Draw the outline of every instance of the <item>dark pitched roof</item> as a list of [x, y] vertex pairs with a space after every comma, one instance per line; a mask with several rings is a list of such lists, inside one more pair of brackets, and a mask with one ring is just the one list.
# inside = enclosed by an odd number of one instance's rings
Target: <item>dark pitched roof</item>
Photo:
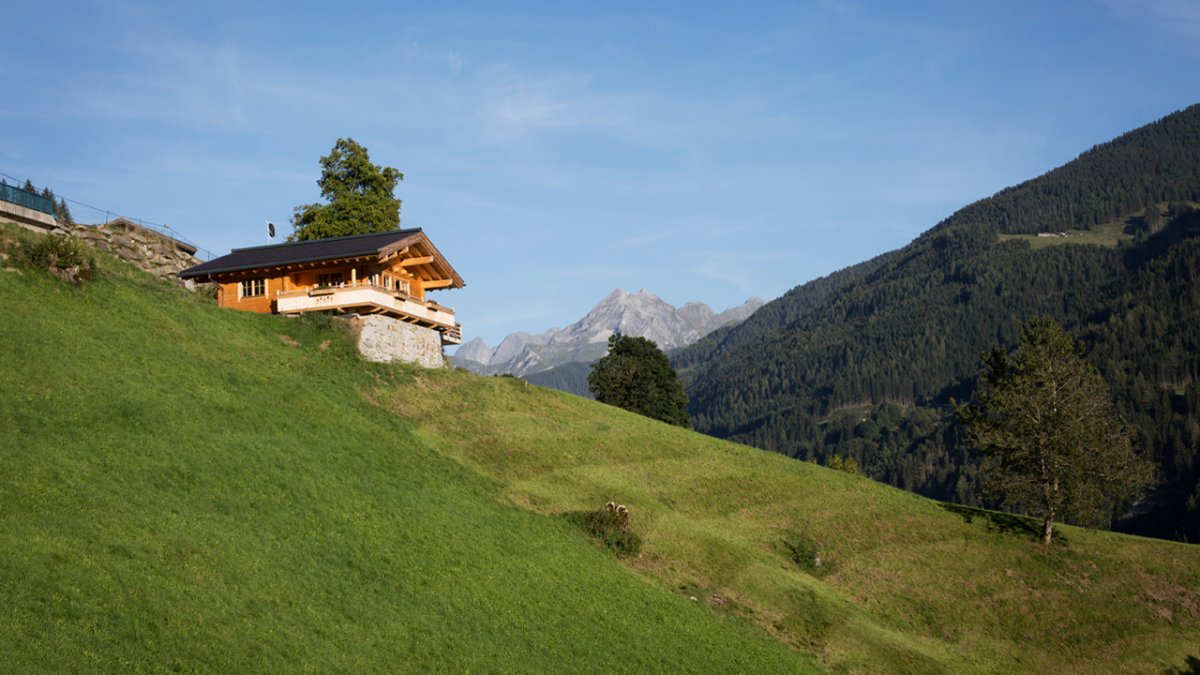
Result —
[[179, 273], [181, 278], [192, 278], [264, 267], [322, 261], [378, 254], [383, 248], [405, 243], [406, 238], [416, 242], [423, 234], [420, 228], [391, 231], [235, 249], [228, 254], [190, 268]]

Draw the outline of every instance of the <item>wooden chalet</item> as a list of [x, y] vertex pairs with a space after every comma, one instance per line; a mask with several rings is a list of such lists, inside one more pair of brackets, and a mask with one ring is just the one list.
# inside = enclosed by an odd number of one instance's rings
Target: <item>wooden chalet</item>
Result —
[[455, 321], [454, 310], [427, 299], [428, 291], [464, 287], [464, 282], [420, 228], [235, 249], [231, 253], [180, 272], [180, 278], [219, 284], [218, 305], [245, 311], [286, 314], [335, 311], [339, 313], [382, 314], [440, 332], [443, 344], [461, 344], [461, 325]]

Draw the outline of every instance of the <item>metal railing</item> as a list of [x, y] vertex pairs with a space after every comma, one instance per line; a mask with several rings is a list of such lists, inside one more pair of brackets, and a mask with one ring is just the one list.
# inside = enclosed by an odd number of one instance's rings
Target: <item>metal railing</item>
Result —
[[54, 216], [54, 201], [48, 197], [5, 184], [0, 184], [0, 200], [2, 200]]

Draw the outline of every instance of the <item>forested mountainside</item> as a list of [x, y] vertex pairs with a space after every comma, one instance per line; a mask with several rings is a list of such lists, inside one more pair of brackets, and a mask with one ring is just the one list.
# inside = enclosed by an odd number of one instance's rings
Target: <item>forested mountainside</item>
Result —
[[985, 223], [1000, 232], [1028, 234], [1053, 231], [1066, 227], [1089, 227], [1109, 222], [1153, 203], [1193, 200], [1200, 185], [1200, 164], [1197, 160], [1197, 149], [1200, 145], [1200, 104], [1189, 108], [1094, 147], [1070, 163], [961, 209], [945, 222], [945, 226], [968, 223]]
[[[1199, 541], [1200, 537], [1200, 343], [1200, 292], [1195, 283], [1200, 264], [1200, 106], [1193, 106], [1086, 152], [1065, 166], [960, 210], [906, 247], [791, 290], [739, 326], [717, 332], [677, 354], [674, 361], [689, 383], [690, 410], [697, 430], [822, 463], [835, 454], [854, 456], [871, 477], [941, 499], [979, 505], [974, 459], [964, 448], [948, 403], [971, 395], [982, 352], [997, 344], [1012, 345], [1017, 323], [1038, 315], [1053, 316], [1085, 343], [1088, 358], [1098, 367], [1160, 469], [1159, 486], [1137, 515], [1118, 525], [1141, 533]], [[1023, 233], [1075, 231], [1066, 237], [1038, 237]]]
[[545, 370], [525, 375], [521, 378], [533, 384], [560, 390], [587, 398], [594, 398], [589, 389], [588, 379], [593, 363], [577, 362], [570, 362]]

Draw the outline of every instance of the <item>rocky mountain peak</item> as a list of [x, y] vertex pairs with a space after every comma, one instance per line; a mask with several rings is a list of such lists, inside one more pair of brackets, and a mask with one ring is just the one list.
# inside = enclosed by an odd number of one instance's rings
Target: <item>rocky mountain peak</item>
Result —
[[589, 363], [604, 355], [609, 337], [614, 333], [650, 339], [664, 350], [672, 350], [688, 345], [731, 320], [742, 320], [764, 303], [757, 298], [717, 315], [707, 304], [691, 301], [678, 309], [644, 288], [632, 293], [617, 287], [580, 320], [562, 329], [551, 329], [541, 334], [511, 333], [493, 350], [478, 337], [462, 345], [451, 359], [456, 365], [485, 374], [508, 373], [521, 376], [573, 362]]

